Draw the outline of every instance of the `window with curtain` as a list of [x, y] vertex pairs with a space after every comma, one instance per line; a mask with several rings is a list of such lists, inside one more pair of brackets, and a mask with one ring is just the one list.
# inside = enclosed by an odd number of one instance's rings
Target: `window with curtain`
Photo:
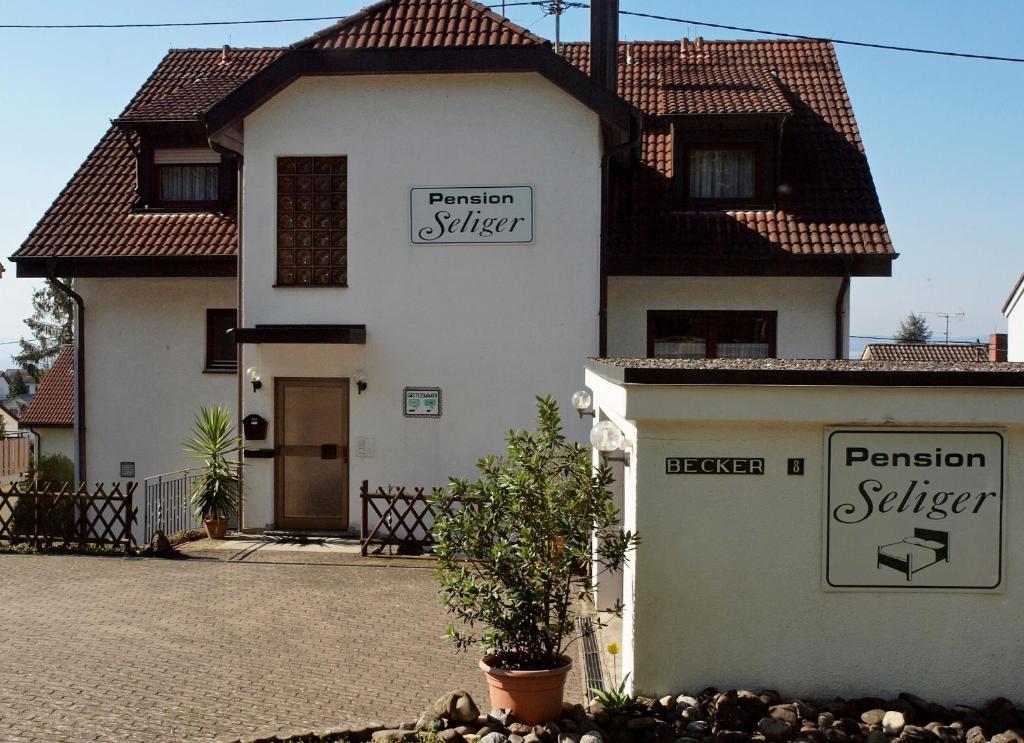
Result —
[[723, 358], [775, 358], [777, 312], [771, 311], [762, 312], [746, 311], [657, 311], [648, 311], [648, 357], [686, 359]]
[[757, 173], [758, 157], [756, 148], [729, 148], [700, 147], [688, 149], [688, 195], [691, 199], [712, 200], [754, 200], [757, 195]]
[[219, 197], [220, 166], [215, 164], [156, 164], [159, 202], [169, 203], [216, 202]]

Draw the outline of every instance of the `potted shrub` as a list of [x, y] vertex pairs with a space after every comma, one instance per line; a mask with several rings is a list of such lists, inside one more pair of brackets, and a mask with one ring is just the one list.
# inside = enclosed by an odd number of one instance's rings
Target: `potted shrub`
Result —
[[620, 569], [638, 538], [617, 526], [618, 516], [608, 486], [613, 480], [608, 467], [592, 468], [590, 450], [564, 438], [557, 405], [551, 397], [538, 398], [538, 424], [536, 432], [509, 432], [504, 456], [490, 455], [479, 461], [480, 480], [456, 479], [430, 497], [438, 514], [433, 529], [443, 604], [465, 629], [449, 626], [447, 634], [461, 650], [479, 643], [484, 654], [480, 664], [487, 678], [492, 707], [511, 710], [514, 719], [532, 725], [560, 717], [565, 678], [572, 664], [565, 651], [578, 636], [572, 610], [578, 599], [592, 596], [592, 573]]
[[213, 539], [223, 539], [226, 533], [229, 517], [237, 514], [241, 490], [239, 464], [229, 458], [241, 450], [242, 440], [237, 436], [228, 408], [217, 406], [212, 408], [202, 407], [193, 423], [192, 437], [184, 443], [185, 450], [203, 463], [191, 489], [191, 503], [197, 518], [202, 519], [208, 536]]

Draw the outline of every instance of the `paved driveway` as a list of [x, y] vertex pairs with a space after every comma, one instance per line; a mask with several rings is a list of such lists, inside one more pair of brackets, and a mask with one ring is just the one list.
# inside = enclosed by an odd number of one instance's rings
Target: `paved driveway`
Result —
[[0, 741], [143, 741], [208, 740], [255, 734], [290, 733], [376, 721], [392, 723], [412, 718], [436, 697], [455, 687], [467, 688], [486, 710], [482, 678], [472, 655], [457, 655], [440, 637], [447, 622], [429, 563], [336, 556], [327, 565], [194, 559], [185, 561], [83, 557], [0, 555]]

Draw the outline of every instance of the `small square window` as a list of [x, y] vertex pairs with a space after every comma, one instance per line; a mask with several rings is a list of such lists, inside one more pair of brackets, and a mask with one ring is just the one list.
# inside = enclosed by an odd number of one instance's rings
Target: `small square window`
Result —
[[676, 170], [678, 182], [677, 193], [683, 205], [695, 208], [744, 208], [764, 205], [766, 192], [764, 164], [765, 146], [757, 143], [714, 142], [697, 144], [687, 142], [681, 144], [676, 163]]
[[220, 164], [159, 164], [155, 166], [156, 172], [157, 200], [164, 204], [198, 204], [215, 203], [219, 200]]
[[228, 331], [235, 329], [237, 322], [237, 314], [235, 309], [207, 309], [207, 328], [205, 370], [209, 372], [237, 372], [237, 345]]

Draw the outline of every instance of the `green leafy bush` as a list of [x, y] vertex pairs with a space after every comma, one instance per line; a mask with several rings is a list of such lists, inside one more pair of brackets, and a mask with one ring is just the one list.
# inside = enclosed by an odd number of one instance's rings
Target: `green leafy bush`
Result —
[[[460, 650], [479, 643], [501, 668], [513, 669], [548, 669], [562, 666], [566, 648], [577, 636], [571, 611], [577, 599], [592, 596], [592, 568], [596, 562], [599, 572], [620, 569], [638, 538], [617, 526], [618, 516], [608, 487], [613, 480], [609, 468], [592, 469], [590, 451], [565, 439], [557, 405], [551, 397], [538, 398], [538, 426], [535, 432], [509, 431], [505, 456], [488, 455], [477, 463], [482, 477], [474, 482], [457, 478], [430, 497], [439, 515], [433, 528], [443, 600], [449, 613], [469, 627], [468, 631], [449, 627], [448, 635]], [[591, 552], [591, 535], [597, 535], [597, 553]]]
[[[18, 488], [23, 494], [19, 496], [13, 510], [13, 528], [15, 536], [26, 537], [36, 534], [46, 537], [70, 538], [75, 536], [75, 507], [73, 499], [66, 496], [62, 498], [56, 494], [63, 488], [72, 493], [75, 476], [73, 462], [63, 454], [40, 455], [30, 466], [27, 480], [19, 484]], [[33, 482], [36, 494], [28, 493]]]

